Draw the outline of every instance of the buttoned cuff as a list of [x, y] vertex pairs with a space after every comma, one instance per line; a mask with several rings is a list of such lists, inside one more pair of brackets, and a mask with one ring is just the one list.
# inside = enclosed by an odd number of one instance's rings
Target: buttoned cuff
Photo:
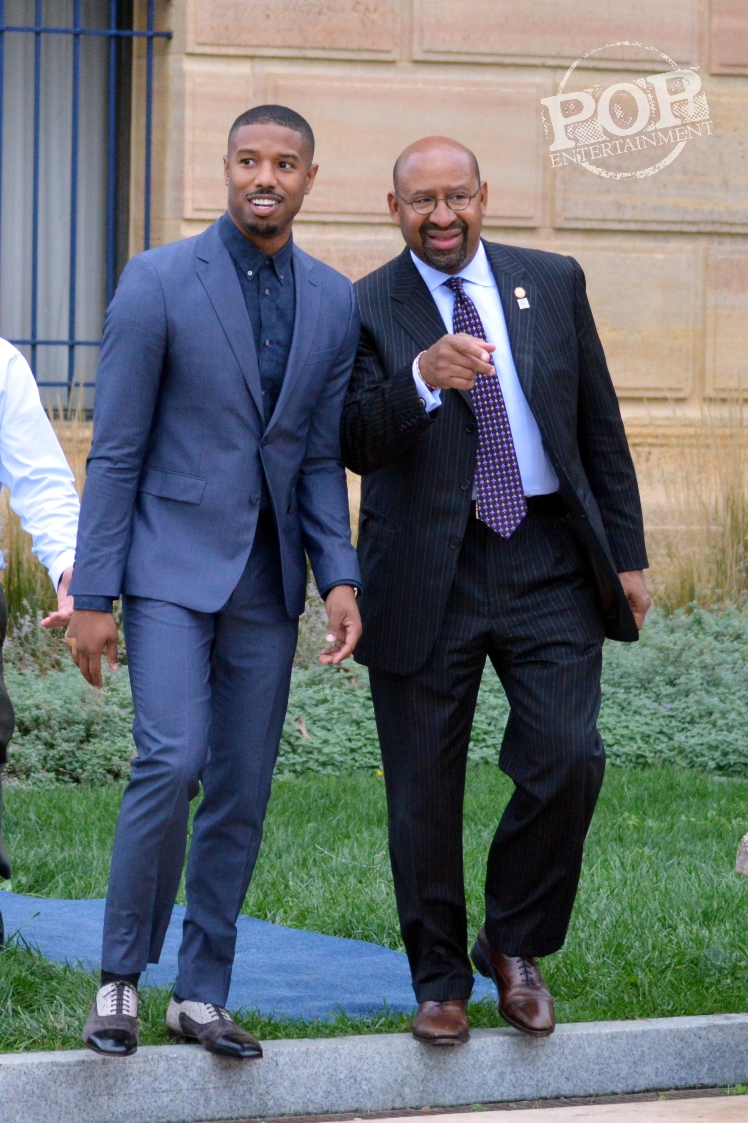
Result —
[[114, 598], [106, 596], [96, 596], [74, 595], [74, 607], [76, 610], [93, 611], [98, 611], [108, 613], [112, 613]]
[[53, 564], [48, 568], [49, 576], [56, 591], [61, 577], [65, 570], [74, 564], [75, 558], [75, 552], [72, 548], [60, 554]]
[[431, 390], [425, 383], [418, 371], [417, 358], [413, 362], [412, 370], [414, 382], [421, 401], [428, 414], [441, 405], [441, 389]]

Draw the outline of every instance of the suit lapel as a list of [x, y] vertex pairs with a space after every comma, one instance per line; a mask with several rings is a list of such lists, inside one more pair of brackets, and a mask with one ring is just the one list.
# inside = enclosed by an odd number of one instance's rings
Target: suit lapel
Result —
[[[534, 349], [534, 338], [538, 298], [537, 288], [524, 269], [507, 248], [498, 244], [483, 242], [496, 281], [503, 309], [512, 354], [520, 383], [528, 404], [531, 400], [533, 384]], [[530, 308], [520, 309], [514, 289], [520, 286], [524, 289]]]
[[[406, 248], [401, 255], [399, 272], [390, 295], [392, 303], [392, 315], [417, 344], [419, 351], [426, 350], [446, 334], [447, 329], [430, 291], [414, 264], [410, 255], [410, 251]], [[473, 412], [472, 398], [468, 391], [455, 391], [466, 403], [469, 409]]]
[[[532, 394], [535, 320], [537, 312], [537, 290], [535, 284], [526, 274], [523, 265], [515, 259], [508, 248], [498, 244], [483, 242], [495, 278], [504, 314], [511, 350], [520, 383], [529, 403]], [[435, 302], [406, 249], [401, 256], [399, 272], [392, 290], [393, 316], [415, 341], [420, 350], [427, 349], [445, 333], [445, 327]], [[521, 310], [513, 290], [520, 285], [524, 288], [530, 307]], [[472, 411], [472, 398], [468, 391], [459, 391], [460, 395]]]
[[300, 376], [316, 335], [321, 305], [321, 287], [314, 276], [314, 261], [294, 245], [293, 258], [295, 293], [295, 308], [293, 337], [283, 381], [276, 407], [267, 427], [269, 432], [281, 413]]
[[259, 371], [252, 330], [240, 285], [233, 262], [220, 237], [215, 223], [202, 237], [198, 249], [199, 262], [197, 272], [226, 335], [256, 406], [264, 423], [262, 393]]
[[400, 256], [398, 273], [390, 295], [392, 303], [392, 315], [418, 345], [419, 350], [426, 350], [446, 333], [445, 326], [432, 295], [412, 261], [407, 247]]

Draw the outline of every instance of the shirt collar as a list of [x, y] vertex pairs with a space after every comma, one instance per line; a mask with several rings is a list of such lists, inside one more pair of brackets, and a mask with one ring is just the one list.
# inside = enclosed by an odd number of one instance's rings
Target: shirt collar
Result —
[[[481, 240], [475, 256], [457, 275], [464, 280], [485, 287], [495, 287], [496, 282], [488, 260], [484, 246]], [[454, 275], [442, 272], [432, 267], [423, 261], [410, 251], [413, 262], [431, 293]]]
[[219, 221], [219, 229], [222, 240], [234, 261], [244, 274], [254, 276], [265, 263], [271, 264], [282, 284], [285, 278], [290, 279], [290, 270], [293, 251], [293, 235], [290, 236], [288, 241], [276, 254], [271, 256], [258, 247], [240, 232], [226, 212]]

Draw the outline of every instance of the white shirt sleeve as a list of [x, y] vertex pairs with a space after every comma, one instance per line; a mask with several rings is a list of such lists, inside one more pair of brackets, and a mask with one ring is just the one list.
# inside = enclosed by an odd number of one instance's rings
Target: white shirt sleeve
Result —
[[23, 356], [6, 341], [0, 341], [0, 482], [9, 488], [11, 508], [19, 515], [23, 528], [32, 538], [34, 554], [47, 569], [55, 589], [64, 570], [74, 563], [79, 509], [79, 502], [72, 473], [42, 404], [34, 377]]
[[441, 389], [432, 390], [427, 386], [418, 372], [417, 359], [414, 359], [412, 370], [413, 376], [417, 391], [427, 413], [429, 413], [441, 405]]

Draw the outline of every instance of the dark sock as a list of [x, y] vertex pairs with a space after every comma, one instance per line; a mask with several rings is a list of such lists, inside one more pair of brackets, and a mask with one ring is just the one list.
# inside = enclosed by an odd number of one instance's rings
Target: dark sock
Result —
[[122, 981], [126, 982], [137, 988], [139, 983], [140, 976], [140, 972], [130, 974], [114, 973], [101, 970], [101, 985], [103, 986], [113, 982]]

